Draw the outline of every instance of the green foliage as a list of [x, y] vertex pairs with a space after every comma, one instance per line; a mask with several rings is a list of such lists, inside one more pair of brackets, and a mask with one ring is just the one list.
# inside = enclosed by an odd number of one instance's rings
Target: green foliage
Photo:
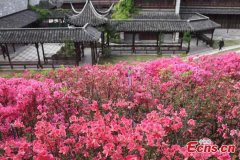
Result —
[[112, 37], [117, 33], [116, 31], [116, 27], [110, 24], [111, 23], [106, 23], [108, 24], [105, 24], [104, 28], [102, 30], [109, 34], [111, 38]]
[[191, 33], [189, 32], [184, 32], [183, 39], [183, 41], [189, 43], [191, 40]]
[[42, 8], [35, 6], [29, 6], [29, 8], [33, 11], [34, 11], [40, 15], [40, 19], [42, 20], [47, 18], [50, 14], [50, 11], [46, 9], [42, 9]]
[[61, 52], [63, 55], [67, 57], [71, 57], [75, 55], [75, 47], [73, 42], [69, 40], [68, 39], [65, 43], [64, 47], [61, 48]]
[[103, 53], [102, 56], [103, 58], [107, 58], [111, 57], [111, 52], [112, 52], [111, 48], [107, 47], [106, 46], [103, 50], [104, 55]]
[[186, 53], [182, 53], [181, 52], [180, 57], [184, 58], [188, 56], [188, 54]]
[[117, 4], [114, 9], [114, 12], [112, 16], [113, 19], [128, 19], [135, 11], [136, 10], [134, 6], [134, 0], [120, 0]]
[[190, 71], [187, 71], [181, 74], [183, 75], [180, 75], [184, 78], [188, 78], [189, 77], [193, 74], [193, 71], [189, 70]]
[[111, 38], [111, 42], [116, 43], [120, 43], [120, 33], [116, 33], [112, 35]]

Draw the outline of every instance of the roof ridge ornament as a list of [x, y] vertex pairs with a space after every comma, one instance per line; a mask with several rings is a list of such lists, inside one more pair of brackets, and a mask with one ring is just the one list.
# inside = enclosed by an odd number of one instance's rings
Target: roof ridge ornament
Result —
[[102, 15], [99, 13], [97, 11], [92, 2], [93, 1], [87, 0], [89, 3], [92, 10], [95, 15], [100, 17], [105, 18], [106, 16], [107, 15]]
[[113, 4], [109, 7], [110, 8], [105, 11], [101, 11], [96, 9], [97, 12], [103, 15], [107, 15], [105, 16], [109, 15], [113, 8], [115, 4], [116, 3], [111, 3]]
[[70, 3], [71, 7], [74, 13], [78, 14], [82, 11], [77, 11], [74, 7], [71, 1]]
[[86, 30], [86, 29], [89, 25], [89, 23], [86, 23], [83, 27], [84, 30]]
[[73, 25], [78, 26], [83, 26], [87, 23], [91, 24], [93, 26], [98, 26], [104, 24], [108, 21], [108, 18], [106, 16], [109, 14], [102, 15], [98, 12], [97, 11], [93, 5], [94, 4], [90, 1], [92, 0], [86, 0], [86, 2], [82, 10], [79, 12], [74, 9], [73, 4], [72, 7], [73, 11], [78, 14], [75, 14], [66, 18], [66, 22]]

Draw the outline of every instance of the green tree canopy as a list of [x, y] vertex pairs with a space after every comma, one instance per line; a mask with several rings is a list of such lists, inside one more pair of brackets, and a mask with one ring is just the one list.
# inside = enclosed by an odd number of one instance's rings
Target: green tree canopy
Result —
[[134, 0], [121, 0], [115, 5], [114, 10], [114, 12], [112, 16], [113, 19], [128, 19], [131, 15], [132, 14], [133, 14], [135, 10], [134, 5]]

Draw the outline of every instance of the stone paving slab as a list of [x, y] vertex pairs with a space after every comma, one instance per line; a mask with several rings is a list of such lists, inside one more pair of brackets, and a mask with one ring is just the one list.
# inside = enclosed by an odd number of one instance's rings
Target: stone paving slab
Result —
[[[16, 54], [18, 55], [16, 56], [11, 60], [14, 61], [38, 61], [37, 51], [34, 45], [29, 45], [28, 47], [24, 47], [24, 49], [20, 50], [18, 50]], [[46, 56], [50, 57], [55, 54], [56, 54], [56, 52], [60, 50], [60, 48], [64, 45], [62, 44], [44, 44], [45, 57]], [[39, 52], [41, 61], [43, 61], [43, 55], [42, 50], [40, 45], [39, 48]]]

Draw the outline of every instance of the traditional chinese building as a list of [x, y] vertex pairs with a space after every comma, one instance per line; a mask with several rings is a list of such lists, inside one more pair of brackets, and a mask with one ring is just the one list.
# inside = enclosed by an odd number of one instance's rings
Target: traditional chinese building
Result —
[[[198, 13], [202, 14], [208, 17], [212, 20], [220, 24], [222, 28], [228, 28], [226, 29], [235, 28], [240, 28], [240, 0], [185, 0], [181, 0], [180, 3], [181, 12], [185, 12]], [[173, 12], [178, 8], [177, 5], [178, 0], [134, 0], [136, 8], [147, 9], [159, 9], [163, 10], [174, 11]], [[119, 1], [120, 0], [92, 0], [93, 4], [99, 8], [106, 8], [113, 3], [115, 3]], [[76, 8], [81, 8], [85, 5], [85, 0], [64, 0], [64, 3], [63, 8], [71, 8], [70, 6], [70, 2], [72, 2]]]
[[220, 24], [222, 28], [233, 29], [239, 29], [240, 27], [240, 0], [182, 0], [181, 9], [182, 12], [197, 12], [207, 16], [211, 19]]

